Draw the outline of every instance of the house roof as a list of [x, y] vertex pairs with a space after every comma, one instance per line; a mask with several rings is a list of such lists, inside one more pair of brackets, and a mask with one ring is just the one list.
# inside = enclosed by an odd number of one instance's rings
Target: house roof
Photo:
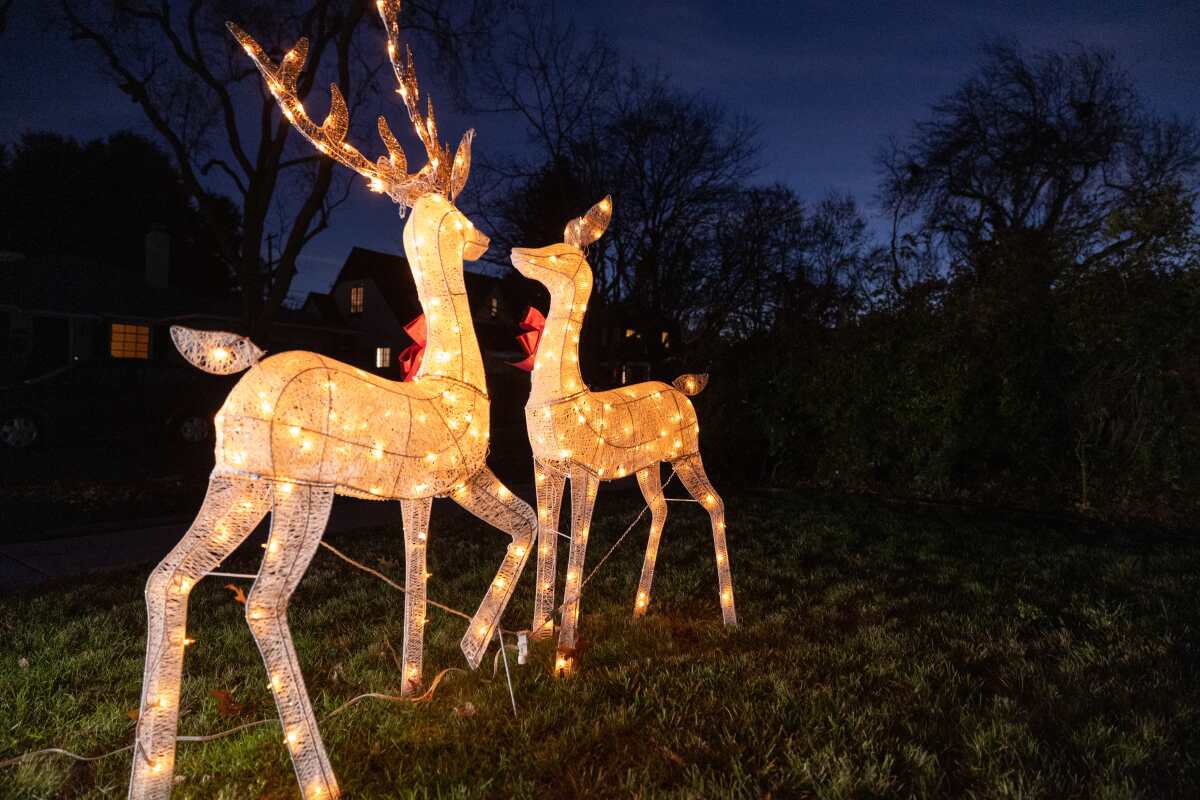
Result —
[[339, 314], [334, 296], [330, 293], [310, 292], [307, 297], [303, 306], [303, 310], [318, 321], [324, 323], [340, 325], [344, 322]]

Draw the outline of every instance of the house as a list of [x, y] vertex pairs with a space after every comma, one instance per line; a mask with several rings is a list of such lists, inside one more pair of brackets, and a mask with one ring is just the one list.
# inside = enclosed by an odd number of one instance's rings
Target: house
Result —
[[[210, 421], [228, 387], [192, 370], [175, 351], [168, 330], [174, 323], [201, 329], [246, 332], [240, 302], [236, 296], [202, 296], [178, 287], [171, 279], [170, 239], [160, 231], [147, 235], [143, 269], [113, 270], [73, 257], [32, 257], [0, 252], [0, 386], [10, 387], [0, 399], [0, 431], [32, 428], [43, 441], [48, 431], [116, 429], [74, 397], [73, 385], [92, 387], [94, 401], [111, 400], [112, 413], [125, 415], [130, 426], [165, 428], [189, 442], [200, 442], [212, 434]], [[310, 293], [299, 308], [282, 308], [257, 343], [269, 352], [296, 349], [318, 352], [397, 381], [403, 377], [399, 354], [413, 342], [403, 328], [422, 312], [405, 257], [356, 247], [350, 252], [328, 293]], [[518, 344], [519, 324], [531, 305], [545, 311], [549, 302], [544, 288], [509, 269], [503, 277], [467, 270], [464, 277], [491, 398], [493, 436], [512, 437], [514, 447], [524, 440], [524, 405], [529, 389], [529, 374], [510, 366], [526, 356]], [[664, 371], [676, 350], [677, 328], [620, 306], [606, 308], [595, 304], [582, 334], [584, 378], [600, 388], [645, 380]], [[137, 407], [115, 398], [135, 394]], [[50, 411], [42, 395], [56, 398]]]
[[[0, 384], [11, 383], [72, 364], [100, 360], [116, 360], [184, 364], [170, 341], [169, 327], [175, 323], [198, 328], [240, 330], [245, 326], [237, 297], [198, 296], [175, 285], [170, 279], [170, 239], [165, 232], [155, 231], [146, 236], [145, 261], [142, 270], [104, 268], [89, 260], [68, 256], [30, 256], [0, 252]], [[285, 311], [270, 332], [272, 349], [299, 347], [333, 354], [351, 350], [357, 333], [347, 328], [314, 323], [305, 316]]]

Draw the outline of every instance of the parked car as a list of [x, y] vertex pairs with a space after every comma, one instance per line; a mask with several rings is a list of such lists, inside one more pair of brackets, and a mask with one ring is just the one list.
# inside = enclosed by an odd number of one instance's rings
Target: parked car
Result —
[[16, 449], [65, 444], [128, 441], [131, 436], [177, 446], [198, 447], [212, 443], [214, 416], [238, 376], [221, 377], [204, 374], [182, 363], [129, 359], [101, 359], [76, 362], [0, 389], [0, 446]]

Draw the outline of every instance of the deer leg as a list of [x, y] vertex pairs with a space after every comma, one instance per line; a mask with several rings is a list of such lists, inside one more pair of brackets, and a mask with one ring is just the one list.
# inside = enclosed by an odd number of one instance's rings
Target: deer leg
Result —
[[564, 601], [556, 662], [556, 671], [569, 673], [572, 669], [573, 653], [576, 643], [576, 630], [578, 621], [584, 562], [591, 519], [599, 482], [595, 475], [579, 467], [571, 467], [572, 530], [564, 594]]
[[211, 477], [204, 503], [185, 536], [150, 574], [145, 591], [148, 625], [145, 668], [129, 795], [130, 800], [156, 800], [169, 797], [172, 789], [180, 688], [185, 644], [187, 601], [192, 587], [242, 543], [264, 516], [270, 503], [270, 483], [229, 476]]
[[651, 528], [636, 598], [634, 613], [635, 617], [644, 614], [648, 605], [661, 533], [667, 516], [668, 506], [662, 491], [659, 465], [656, 463], [636, 473], [639, 487], [652, 513]]
[[558, 530], [565, 477], [543, 464], [535, 462], [535, 481], [538, 510], [538, 556], [533, 619], [531, 629], [533, 639], [548, 638], [553, 632], [553, 619], [556, 573], [556, 558], [558, 546]]
[[327, 523], [334, 494], [333, 487], [281, 483], [276, 485], [270, 535], [262, 564], [246, 603], [247, 620], [264, 661], [282, 725], [284, 736], [304, 798], [337, 798], [339, 791], [317, 727], [293, 645], [287, 621], [287, 604], [316, 552]]
[[451, 497], [465, 509], [486, 522], [509, 534], [512, 538], [500, 567], [477, 611], [471, 621], [460, 645], [472, 669], [477, 668], [480, 663], [529, 556], [536, 528], [536, 518], [532, 509], [503, 485], [486, 466], [454, 491]]
[[675, 468], [686, 489], [709, 513], [712, 527], [718, 576], [720, 601], [724, 623], [728, 625], [736, 625], [737, 620], [733, 594], [728, 552], [725, 535], [726, 526], [723, 501], [713, 488], [706, 475], [699, 452], [673, 463]]
[[417, 694], [422, 684], [423, 638], [426, 616], [426, 549], [432, 498], [401, 500], [405, 544], [406, 566], [406, 582], [403, 654], [404, 672], [402, 686], [402, 696]]

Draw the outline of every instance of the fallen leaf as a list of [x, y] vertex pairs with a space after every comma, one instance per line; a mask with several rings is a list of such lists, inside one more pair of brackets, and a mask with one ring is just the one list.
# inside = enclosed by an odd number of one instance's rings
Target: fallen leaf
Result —
[[218, 715], [225, 717], [231, 717], [239, 715], [243, 709], [241, 705], [235, 702], [231, 694], [226, 691], [213, 689], [208, 694], [216, 699], [218, 703]]
[[669, 760], [682, 767], [687, 766], [687, 762], [680, 756], [667, 747], [662, 745], [662, 750]]
[[472, 702], [468, 701], [461, 706], [457, 706], [453, 709], [453, 713], [457, 716], [462, 717], [473, 717], [476, 713], [476, 709]]
[[27, 669], [29, 666], [29, 662], [27, 658], [23, 657], [18, 659], [18, 664], [19, 668], [23, 669]]
[[240, 604], [245, 605], [246, 601], [246, 595], [240, 586], [230, 583], [223, 588], [229, 589], [233, 594], [233, 599]]
[[139, 719], [140, 715], [140, 709], [134, 708], [127, 711], [126, 714], [127, 717], [136, 723]]

